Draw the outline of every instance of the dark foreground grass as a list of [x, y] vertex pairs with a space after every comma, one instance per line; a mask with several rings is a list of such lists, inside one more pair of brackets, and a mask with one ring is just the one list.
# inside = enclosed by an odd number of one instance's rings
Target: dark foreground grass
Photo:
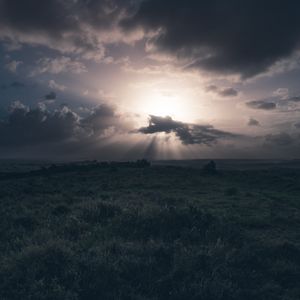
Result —
[[0, 299], [60, 300], [129, 299], [143, 300], [166, 299], [197, 299], [212, 300], [275, 299], [293, 300], [300, 299], [300, 171], [232, 171], [214, 175], [205, 175], [199, 170], [169, 167], [133, 168], [114, 168], [83, 170], [5, 179], [0, 180], [0, 232], [1, 236], [0, 253]]

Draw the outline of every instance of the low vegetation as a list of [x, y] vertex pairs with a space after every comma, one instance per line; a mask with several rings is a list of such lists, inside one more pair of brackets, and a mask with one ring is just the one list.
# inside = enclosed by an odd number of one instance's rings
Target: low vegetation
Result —
[[138, 168], [133, 165], [105, 165], [93, 167], [58, 168], [54, 166], [38, 171], [0, 175], [0, 299], [7, 300], [111, 300], [119, 299], [138, 300], [191, 300], [195, 299], [214, 300], [280, 300], [300, 300], [300, 170], [246, 171], [235, 171], [217, 172], [210, 169], [205, 171], [189, 168], [158, 166], [151, 167], [142, 164]]

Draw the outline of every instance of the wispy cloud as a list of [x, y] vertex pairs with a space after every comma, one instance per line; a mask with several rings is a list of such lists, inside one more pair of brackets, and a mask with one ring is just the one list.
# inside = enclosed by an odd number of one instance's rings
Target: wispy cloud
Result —
[[[87, 69], [83, 62], [76, 60], [71, 59], [70, 57], [62, 56], [63, 57], [51, 58], [44, 58], [40, 59], [37, 61], [37, 65], [31, 73], [31, 76], [34, 76], [45, 73], [56, 74], [65, 73], [65, 72], [77, 74], [83, 73], [87, 72]], [[53, 81], [52, 84], [54, 84]]]
[[54, 80], [50, 80], [48, 84], [49, 88], [61, 91], [65, 91], [66, 90], [66, 86], [63, 85], [58, 83]]

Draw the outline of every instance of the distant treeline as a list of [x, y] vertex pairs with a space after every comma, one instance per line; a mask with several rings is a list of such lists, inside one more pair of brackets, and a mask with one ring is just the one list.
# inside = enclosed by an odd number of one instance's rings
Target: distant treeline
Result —
[[[88, 161], [76, 162], [69, 163], [53, 164], [45, 166], [41, 166], [41, 168], [37, 170], [33, 170], [26, 172], [0, 172], [0, 180], [24, 178], [39, 176], [47, 176], [55, 174], [73, 172], [84, 172], [96, 170], [104, 170], [117, 171], [118, 169], [135, 168], [147, 168], [151, 167], [151, 163], [145, 159], [134, 161], [118, 162], [114, 161], [110, 162]], [[201, 171], [203, 175], [214, 175], [218, 173], [217, 170], [216, 165], [214, 161], [211, 161], [204, 165]]]
[[101, 168], [143, 168], [150, 167], [151, 163], [147, 160], [146, 159], [142, 159], [140, 160], [135, 161], [117, 162], [115, 161], [109, 162], [87, 161], [79, 163], [74, 163], [59, 165], [52, 164], [50, 167], [46, 168], [45, 167], [38, 171], [56, 171], [54, 172], [61, 171], [63, 172], [68, 171], [89, 170]]
[[58, 164], [53, 164], [49, 166], [44, 166], [40, 168], [42, 169], [37, 170], [33, 170], [25, 173], [23, 172], [0, 172], [0, 180], [10, 179], [15, 178], [21, 178], [35, 176], [39, 176], [70, 172], [75, 172], [88, 171], [100, 169], [107, 169], [116, 170], [119, 168], [147, 168], [151, 166], [151, 164], [147, 159], [143, 159], [132, 162], [133, 161], [121, 162], [106, 162], [90, 161], [86, 161], [78, 163]]

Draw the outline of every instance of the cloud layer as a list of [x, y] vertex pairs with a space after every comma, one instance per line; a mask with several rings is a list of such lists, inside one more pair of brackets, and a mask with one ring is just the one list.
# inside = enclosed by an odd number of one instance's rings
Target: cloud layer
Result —
[[[9, 114], [7, 118], [0, 120], [0, 153], [2, 157], [40, 157], [80, 158], [85, 157], [103, 159], [135, 159], [144, 157], [151, 158], [159, 158], [162, 143], [170, 146], [169, 142], [171, 138], [171, 149], [175, 147], [192, 151], [203, 151], [208, 145], [213, 153], [232, 157], [233, 153], [239, 157], [247, 148], [251, 150], [251, 157], [261, 157], [267, 153], [270, 157], [284, 154], [297, 155], [299, 148], [299, 126], [298, 122], [293, 122], [293, 131], [280, 131], [274, 130], [270, 133], [259, 136], [250, 136], [238, 134], [218, 129], [211, 125], [207, 125], [186, 123], [174, 120], [170, 117], [150, 116], [148, 126], [137, 129], [130, 116], [118, 113], [115, 107], [104, 104], [90, 109], [86, 108], [83, 115], [65, 105], [49, 110], [47, 106], [47, 101], [34, 108], [31, 108], [17, 101], [11, 105]], [[248, 126], [259, 126], [259, 122], [250, 117]], [[187, 151], [186, 155], [187, 159], [191, 155]], [[163, 137], [160, 133], [164, 133]]]
[[[14, 0], [0, 0], [0, 37], [15, 49], [23, 43], [34, 45], [45, 45], [50, 48], [58, 50], [64, 53], [74, 53], [83, 58], [101, 61], [105, 55], [105, 49], [107, 44], [145, 39], [147, 43], [147, 48], [172, 55], [184, 62], [186, 68], [193, 68], [228, 74], [239, 74], [245, 77], [250, 77], [263, 72], [281, 59], [289, 57], [299, 48], [300, 34], [300, 20], [298, 16], [300, 5], [299, 1], [268, 0], [264, 1], [256, 0], [247, 0], [243, 1], [233, 0], [226, 1], [220, 0], [190, 0], [186, 1], [176, 0], [99, 0], [56, 0], [50, 1], [28, 0], [24, 1]], [[17, 67], [15, 63], [8, 66], [13, 72]], [[232, 91], [228, 91], [228, 96], [234, 96]]]
[[104, 1], [91, 0], [87, 1], [83, 0], [53, 0], [49, 1], [29, 0], [24, 1], [14, 0], [0, 0], [0, 38], [6, 40], [9, 45], [15, 45], [7, 48], [19, 48], [22, 43], [28, 43], [34, 45], [44, 45], [50, 48], [58, 50], [64, 53], [75, 53], [80, 55], [85, 58], [99, 60], [103, 58], [104, 54], [103, 42], [108, 42], [113, 41], [122, 37], [117, 27], [118, 20], [131, 8], [130, 1], [122, 0], [102, 0]]

